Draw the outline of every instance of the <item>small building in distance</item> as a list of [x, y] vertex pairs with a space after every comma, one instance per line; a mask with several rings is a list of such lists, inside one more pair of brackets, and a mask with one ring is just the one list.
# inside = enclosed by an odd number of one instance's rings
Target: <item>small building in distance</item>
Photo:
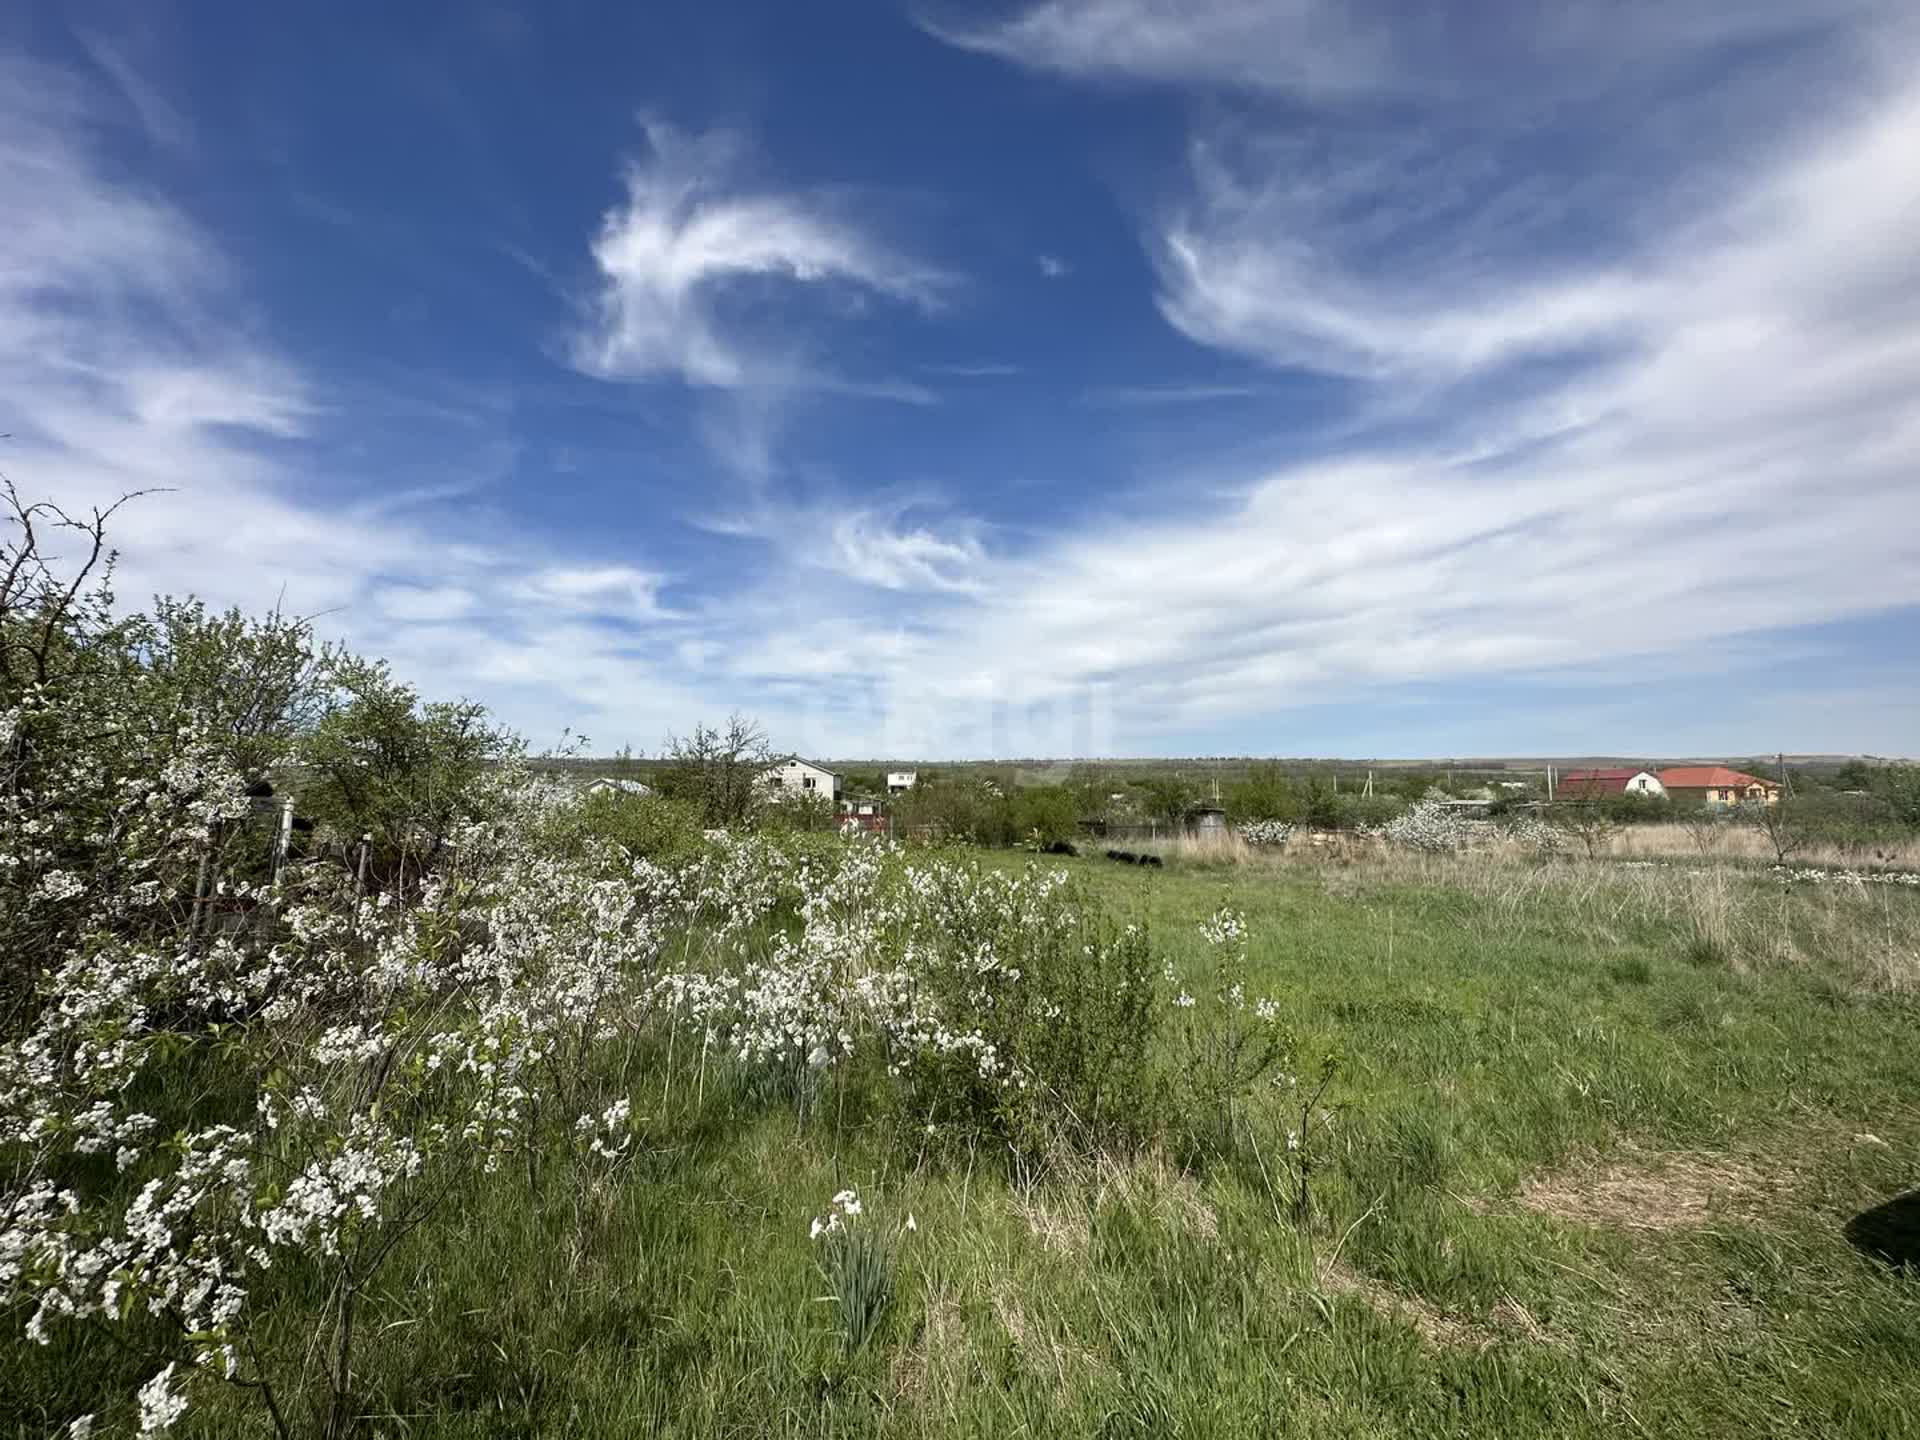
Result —
[[1780, 787], [1773, 782], [1722, 766], [1683, 766], [1662, 769], [1658, 779], [1676, 803], [1696, 803], [1717, 806], [1730, 806], [1745, 803], [1773, 804], [1777, 801]]
[[886, 787], [889, 794], [899, 794], [913, 788], [917, 779], [917, 771], [910, 770], [888, 772], [886, 776]]
[[652, 789], [644, 783], [632, 779], [604, 777], [593, 779], [585, 788], [585, 793], [589, 795], [612, 792], [638, 796], [651, 795]]
[[1556, 778], [1555, 798], [1561, 800], [1576, 800], [1602, 797], [1615, 794], [1626, 794], [1650, 799], [1664, 796], [1668, 792], [1661, 778], [1648, 770], [1627, 768], [1568, 770]]
[[813, 797], [818, 796], [837, 806], [842, 788], [842, 775], [793, 755], [776, 763], [765, 772], [762, 780], [773, 791], [775, 798]]

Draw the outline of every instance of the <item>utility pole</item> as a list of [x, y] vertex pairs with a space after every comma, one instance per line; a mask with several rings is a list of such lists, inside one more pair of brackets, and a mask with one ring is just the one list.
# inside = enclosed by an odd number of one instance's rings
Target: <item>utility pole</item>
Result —
[[1793, 794], [1790, 774], [1787, 768], [1783, 752], [1777, 752], [1777, 759], [1783, 791], [1786, 797], [1791, 798]]

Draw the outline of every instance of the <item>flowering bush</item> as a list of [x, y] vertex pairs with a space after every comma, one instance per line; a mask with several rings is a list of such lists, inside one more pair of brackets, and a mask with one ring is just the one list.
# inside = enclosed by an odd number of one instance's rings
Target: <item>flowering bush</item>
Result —
[[[171, 1424], [197, 1385], [221, 1378], [257, 1388], [275, 1411], [276, 1359], [250, 1328], [253, 1294], [279, 1270], [322, 1269], [341, 1298], [332, 1344], [331, 1408], [343, 1407], [351, 1374], [352, 1309], [400, 1234], [432, 1216], [461, 1185], [513, 1155], [532, 1156], [543, 1117], [582, 1113], [589, 1153], [612, 1160], [626, 1149], [624, 1101], [594, 1094], [587, 1059], [592, 1049], [641, 1017], [647, 996], [634, 977], [658, 944], [636, 889], [526, 852], [513, 837], [537, 829], [543, 793], [510, 774], [493, 781], [490, 820], [468, 826], [412, 906], [349, 896], [339, 875], [305, 873], [275, 889], [236, 887], [233, 897], [254, 907], [249, 930], [194, 943], [191, 930], [82, 942], [51, 975], [36, 1022], [0, 1049], [0, 1143], [15, 1179], [0, 1233], [0, 1284], [28, 1305], [27, 1334], [44, 1342], [54, 1325], [145, 1311], [173, 1329], [158, 1390], [140, 1397], [144, 1420]], [[210, 1125], [191, 1108], [148, 1114], [156, 1089], [141, 1076], [196, 1050], [218, 1057], [228, 1118]]]
[[1562, 848], [1563, 835], [1561, 830], [1534, 815], [1524, 814], [1509, 820], [1504, 829], [1505, 838], [1514, 844], [1535, 854], [1544, 856], [1559, 853]]
[[1442, 853], [1464, 848], [1475, 835], [1477, 827], [1442, 800], [1426, 799], [1416, 803], [1401, 815], [1368, 831], [1392, 844], [1433, 853]]
[[1238, 827], [1238, 835], [1246, 844], [1262, 847], [1282, 847], [1292, 839], [1295, 827], [1291, 822], [1276, 820], [1260, 820], [1246, 823]]
[[[1180, 1057], [1179, 1078], [1185, 1093], [1184, 1126], [1188, 1143], [1201, 1157], [1232, 1154], [1238, 1144], [1238, 1129], [1247, 1122], [1246, 1103], [1258, 1087], [1284, 1074], [1294, 1052], [1294, 1040], [1282, 1021], [1278, 1004], [1270, 998], [1248, 996], [1246, 983], [1248, 933], [1243, 915], [1223, 906], [1199, 928], [1209, 957], [1205, 982], [1198, 998], [1181, 987], [1172, 999]], [[1169, 965], [1165, 976], [1171, 988], [1175, 978]]]
[[888, 844], [778, 845], [758, 837], [721, 840], [700, 865], [677, 876], [657, 876], [656, 898], [705, 937], [700, 967], [666, 971], [654, 983], [661, 1004], [699, 1033], [702, 1049], [781, 1075], [803, 1102], [823, 1076], [866, 1062], [884, 1081], [882, 1098], [917, 1147], [985, 1139], [1027, 1155], [1062, 1137], [1087, 1145], [1123, 1139], [1146, 1122], [1155, 1018], [1153, 969], [1142, 930], [1103, 926], [1061, 873], [1030, 867], [1018, 877], [941, 857], [916, 864]]
[[[24, 532], [0, 578], [0, 937], [9, 947], [0, 985], [0, 1297], [31, 1344], [113, 1330], [115, 1350], [138, 1358], [140, 1379], [70, 1419], [69, 1434], [122, 1423], [165, 1432], [223, 1386], [256, 1396], [275, 1432], [344, 1432], [355, 1418], [355, 1340], [394, 1250], [420, 1228], [449, 1223], [479, 1186], [599, 1185], [636, 1167], [635, 1066], [657, 1058], [665, 1088], [687, 1067], [697, 1096], [711, 1066], [811, 1109], [823, 1093], [870, 1107], [912, 1151], [975, 1145], [1024, 1165], [1053, 1148], [1135, 1144], [1160, 1120], [1155, 1058], [1172, 1015], [1229, 1108], [1278, 1062], [1277, 1015], [1227, 976], [1244, 958], [1237, 918], [1217, 917], [1216, 1038], [1163, 1000], [1145, 929], [1105, 923], [1059, 871], [1010, 874], [946, 856], [809, 834], [694, 839], [681, 813], [650, 813], [629, 824], [539, 778], [473, 707], [426, 707], [382, 670], [314, 647], [303, 626], [163, 606], [157, 617], [114, 618], [107, 593], [55, 581]], [[890, 1293], [890, 1259], [846, 1190], [814, 1226], [850, 1350], [871, 1336]], [[281, 800], [262, 791], [291, 781], [336, 828], [376, 839], [286, 854]], [[316, 1293], [330, 1298], [307, 1332], [280, 1320]]]

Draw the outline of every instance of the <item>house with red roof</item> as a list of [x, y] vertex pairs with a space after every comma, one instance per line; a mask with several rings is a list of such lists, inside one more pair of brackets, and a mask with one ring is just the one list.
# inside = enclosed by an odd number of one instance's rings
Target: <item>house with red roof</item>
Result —
[[1729, 806], [1744, 803], [1774, 804], [1778, 799], [1780, 787], [1773, 782], [1722, 766], [1682, 766], [1662, 769], [1658, 779], [1677, 804], [1694, 803]]
[[1611, 795], [1625, 794], [1648, 799], [1659, 798], [1666, 793], [1660, 778], [1648, 770], [1629, 768], [1567, 770], [1558, 776], [1555, 785], [1555, 798], [1561, 800], [1596, 799]]

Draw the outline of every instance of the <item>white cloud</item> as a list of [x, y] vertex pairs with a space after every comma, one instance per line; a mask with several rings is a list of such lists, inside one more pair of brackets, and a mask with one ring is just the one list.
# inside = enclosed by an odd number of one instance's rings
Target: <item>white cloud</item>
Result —
[[1153, 245], [1161, 282], [1159, 306], [1171, 325], [1198, 342], [1244, 353], [1273, 364], [1362, 377], [1451, 378], [1512, 359], [1560, 354], [1615, 340], [1657, 299], [1631, 267], [1553, 267], [1529, 252], [1523, 223], [1494, 238], [1474, 219], [1435, 212], [1420, 199], [1454, 177], [1422, 173], [1412, 157], [1340, 150], [1330, 157], [1292, 143], [1258, 145], [1245, 159], [1230, 159], [1213, 143], [1193, 148], [1194, 191], [1166, 223]]
[[824, 196], [746, 188], [737, 178], [744, 162], [740, 141], [725, 135], [689, 136], [658, 123], [647, 126], [650, 154], [626, 168], [624, 203], [607, 212], [591, 250], [601, 281], [592, 322], [574, 343], [574, 361], [588, 373], [615, 380], [677, 376], [692, 384], [715, 387], [849, 385], [844, 381], [810, 379], [796, 340], [748, 321], [746, 303], [770, 286], [819, 290], [837, 286], [927, 308], [939, 304], [952, 282], [937, 269], [908, 260], [847, 219]]
[[1042, 275], [1049, 279], [1062, 279], [1072, 274], [1072, 266], [1062, 258], [1049, 253], [1043, 253], [1038, 256], [1036, 262]]
[[[1123, 691], [1136, 722], [1174, 729], [1357, 693], [1374, 684], [1604, 668], [1629, 684], [1639, 657], [1710, 651], [1740, 635], [1920, 604], [1920, 411], [1920, 256], [1901, 217], [1920, 212], [1920, 76], [1882, 94], [1859, 121], [1801, 146], [1726, 202], [1591, 278], [1572, 271], [1552, 290], [1532, 276], [1486, 280], [1477, 304], [1420, 305], [1420, 272], [1373, 284], [1351, 277], [1338, 308], [1315, 310], [1313, 288], [1247, 286], [1234, 347], [1399, 386], [1402, 373], [1494, 374], [1521, 353], [1574, 354], [1603, 332], [1612, 347], [1449, 413], [1444, 389], [1425, 444], [1368, 444], [1259, 478], [1221, 511], [1101, 528], [992, 573], [979, 606], [934, 629], [928, 674], [965, 678], [961, 690], [1037, 698], [1099, 681]], [[1236, 236], [1247, 264], [1267, 264], [1251, 226]], [[1298, 238], [1277, 228], [1267, 243], [1285, 257]]]
[[[1327, 457], [1260, 474], [1225, 501], [1178, 490], [1158, 516], [1123, 520], [1114, 510], [1024, 551], [972, 557], [964, 592], [922, 595], [896, 612], [892, 639], [859, 668], [885, 695], [918, 697], [921, 753], [939, 753], [967, 735], [1002, 753], [1044, 753], [995, 736], [1002, 718], [1040, 708], [1071, 719], [1101, 705], [1122, 751], [1318, 704], [1405, 693], [1407, 685], [1557, 676], [1615, 695], [1645, 674], [1775, 652], [1749, 638], [1920, 605], [1920, 279], [1910, 220], [1920, 206], [1920, 74], [1879, 90], [1684, 216], [1667, 202], [1639, 242], [1589, 265], [1490, 267], [1463, 296], [1470, 242], [1439, 236], [1403, 272], [1351, 263], [1360, 247], [1344, 234], [1320, 253], [1341, 284], [1249, 285], [1231, 331], [1211, 338], [1273, 361], [1345, 374], [1368, 405], [1419, 390], [1417, 410], [1393, 415], [1396, 439], [1351, 433]], [[1720, 743], [1769, 743], [1754, 727], [1769, 714], [1794, 715], [1807, 745], [1894, 743], [1885, 714], [1810, 734], [1804, 709], [1753, 698], [1796, 680], [1746, 658], [1731, 667]], [[1279, 275], [1309, 227], [1260, 226], [1233, 213], [1228, 228], [1246, 263]], [[813, 618], [764, 640], [765, 656], [806, 655], [810, 672], [829, 672], [834, 651]], [[1663, 733], [1701, 738], [1714, 725], [1674, 719]], [[1564, 730], [1605, 738], [1574, 717]]]
[[776, 496], [763, 490], [748, 509], [709, 518], [700, 523], [714, 532], [764, 542], [798, 571], [825, 571], [855, 585], [890, 591], [953, 595], [978, 591], [988, 566], [988, 553], [971, 523], [950, 520], [943, 533], [926, 519], [908, 518], [935, 508], [912, 499], [851, 499], [832, 495], [808, 501]]
[[[110, 537], [122, 550], [115, 588], [124, 604], [139, 605], [152, 593], [192, 594], [257, 611], [280, 601], [289, 613], [318, 616], [321, 631], [392, 662], [431, 697], [476, 694], [530, 734], [549, 741], [562, 724], [651, 739], [724, 701], [704, 697], [674, 677], [671, 651], [683, 626], [661, 613], [655, 572], [506, 533], [464, 503], [474, 479], [454, 485], [394, 486], [376, 449], [344, 468], [339, 454], [355, 454], [365, 426], [329, 401], [329, 385], [258, 345], [243, 318], [249, 310], [241, 279], [215, 240], [170, 202], [114, 173], [101, 155], [102, 108], [64, 72], [15, 62], [0, 65], [0, 465], [29, 498], [50, 497], [70, 508], [104, 505], [131, 489], [160, 489], [119, 511]], [[350, 429], [356, 447], [318, 449]]]
[[1190, 382], [1092, 387], [1082, 393], [1081, 402], [1093, 408], [1145, 408], [1194, 404], [1228, 400], [1245, 400], [1273, 394], [1271, 386], [1245, 384]]
[[1898, 10], [1893, 0], [1617, 0], [1604, 6], [1563, 5], [1411, 8], [1390, 0], [1042, 0], [1005, 21], [984, 25], [928, 26], [950, 43], [1032, 67], [1086, 78], [1229, 87], [1328, 103], [1463, 95], [1480, 82], [1481, 99], [1509, 99], [1552, 92], [1566, 98], [1646, 67], [1682, 63], [1694, 54], [1730, 44], [1759, 42], [1838, 28], [1873, 13]]
[[434, 623], [458, 620], [473, 614], [479, 607], [478, 597], [470, 590], [457, 585], [392, 585], [382, 587], [373, 593], [373, 602], [383, 615], [400, 622]]
[[542, 603], [565, 611], [628, 620], [644, 620], [663, 616], [657, 594], [663, 582], [661, 576], [623, 565], [561, 566], [538, 570], [516, 583], [517, 596]]
[[819, 557], [819, 562], [853, 579], [885, 589], [964, 592], [977, 591], [986, 556], [978, 540], [970, 534], [941, 535], [926, 526], [902, 524], [900, 514], [868, 509], [845, 510], [829, 517], [827, 527], [831, 547]]
[[1210, 80], [1230, 84], [1335, 95], [1379, 86], [1391, 63], [1386, 37], [1353, 22], [1343, 6], [1307, 0], [1046, 0], [1012, 19], [995, 26], [936, 28], [936, 33], [956, 44], [1031, 66], [1087, 76], [1115, 76], [1166, 81]]

